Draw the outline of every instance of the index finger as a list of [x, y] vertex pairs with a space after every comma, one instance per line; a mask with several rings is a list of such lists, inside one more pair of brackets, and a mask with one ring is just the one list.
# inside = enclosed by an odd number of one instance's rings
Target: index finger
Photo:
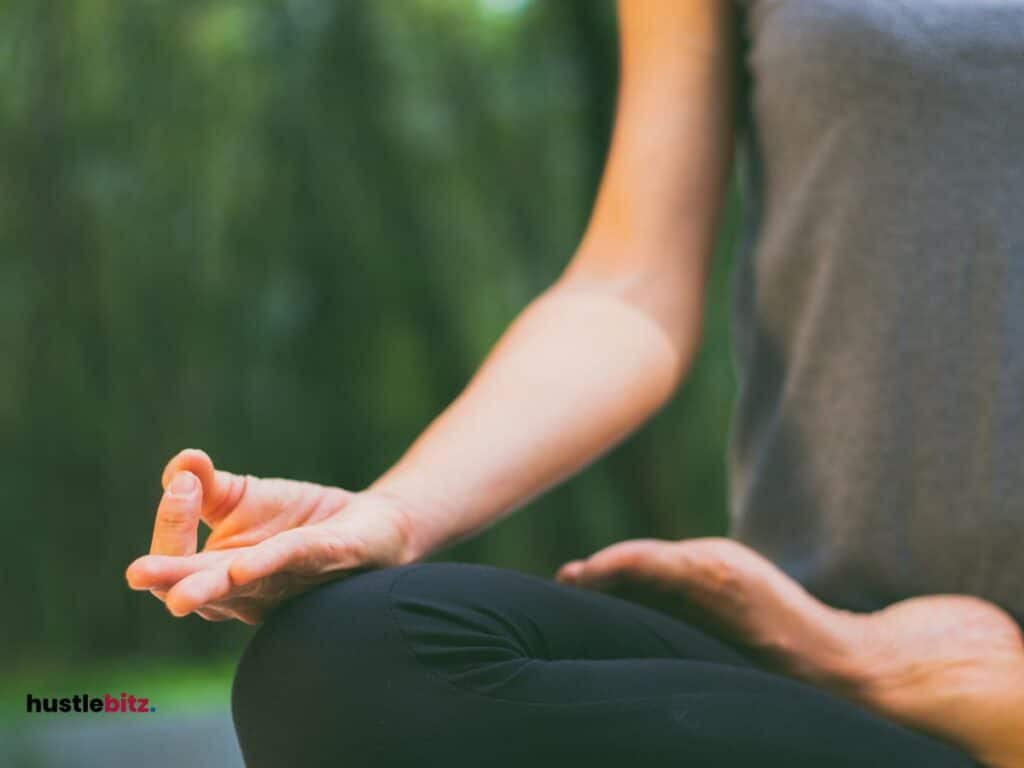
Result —
[[202, 506], [202, 487], [198, 477], [191, 472], [182, 471], [175, 474], [170, 480], [158, 506], [151, 544], [151, 554], [174, 555], [191, 555], [196, 552], [198, 541], [198, 528]]

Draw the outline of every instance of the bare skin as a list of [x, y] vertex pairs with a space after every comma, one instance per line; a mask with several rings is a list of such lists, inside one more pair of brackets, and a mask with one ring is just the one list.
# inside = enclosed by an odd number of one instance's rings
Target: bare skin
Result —
[[[256, 625], [282, 600], [347, 571], [409, 562], [407, 526], [399, 506], [381, 497], [295, 481], [241, 476], [215, 469], [208, 455], [199, 450], [185, 450], [171, 460], [163, 475], [165, 490], [157, 511], [150, 554], [131, 563], [125, 575], [132, 589], [147, 589], [163, 601], [175, 617], [195, 612], [208, 620], [236, 619]], [[202, 551], [196, 555], [200, 520], [211, 529]]]
[[[200, 450], [185, 450], [165, 467], [150, 553], [135, 560], [126, 572], [129, 585], [164, 600], [170, 613], [258, 623], [286, 597], [352, 571], [410, 563], [486, 527], [598, 458], [654, 414], [683, 382], [701, 340], [705, 287], [732, 158], [734, 78], [731, 0], [620, 0], [621, 79], [613, 140], [589, 225], [568, 267], [554, 285], [531, 303], [507, 330], [461, 395], [440, 414], [393, 467], [359, 493], [290, 480], [258, 478], [222, 471]], [[937, 730], [953, 696], [964, 729], [948, 736], [996, 766], [1024, 765], [1024, 747], [1010, 747], [1002, 723], [1024, 721], [1020, 675], [1008, 628], [996, 607], [966, 598], [937, 598], [859, 620], [815, 602], [765, 564], [731, 552], [741, 569], [704, 571], [710, 613], [790, 674], [835, 689], [922, 728]], [[660, 549], [645, 549], [662, 585], [673, 583], [675, 567]], [[971, 670], [958, 678], [911, 674], [931, 659], [937, 668]], [[972, 664], [942, 664], [961, 657], [968, 644], [975, 650]], [[197, 553], [200, 523], [212, 531]], [[970, 644], [956, 627], [970, 618]], [[790, 627], [783, 638], [767, 633], [767, 627]], [[676, 586], [692, 591], [692, 574]], [[1006, 711], [993, 714], [988, 696]], [[573, 565], [561, 577], [573, 581]]]
[[907, 599], [870, 614], [843, 612], [820, 602], [762, 556], [735, 541], [713, 538], [680, 541], [639, 540], [617, 543], [584, 560], [567, 563], [557, 574], [560, 581], [585, 588], [626, 593], [630, 598], [689, 617], [695, 609], [709, 619], [717, 631], [753, 650], [769, 665], [786, 674], [827, 689], [900, 722], [956, 744], [988, 766], [1024, 766], [1024, 636], [1015, 621], [997, 606], [976, 598], [959, 595], [937, 595]]
[[[620, 7], [623, 67], [614, 137], [591, 221], [573, 259], [559, 280], [526, 308], [504, 334], [463, 393], [420, 436], [398, 463], [367, 489], [357, 493], [292, 481], [248, 478], [217, 470], [203, 452], [189, 449], [170, 460], [161, 479], [166, 490], [176, 475], [187, 471], [200, 479], [201, 501], [166, 492], [158, 509], [151, 552], [128, 567], [130, 585], [165, 596], [171, 612], [257, 620], [286, 594], [348, 570], [409, 562], [482, 529], [595, 459], [644, 422], [672, 395], [685, 376], [700, 341], [705, 284], [732, 157], [732, 55], [729, 3], [704, 0], [631, 0]], [[201, 553], [195, 554], [196, 529], [201, 521], [213, 530]]]

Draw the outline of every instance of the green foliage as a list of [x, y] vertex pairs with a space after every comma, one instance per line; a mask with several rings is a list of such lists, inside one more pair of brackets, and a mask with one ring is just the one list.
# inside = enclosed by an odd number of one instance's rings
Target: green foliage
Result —
[[[582, 232], [607, 143], [615, 92], [616, 54], [613, 9], [606, 0], [347, 0], [161, 0], [73, 2], [10, 0], [0, 5], [0, 309], [0, 484], [7, 527], [4, 652], [35, 663], [64, 664], [122, 654], [210, 658], [236, 653], [250, 629], [170, 619], [158, 602], [124, 588], [122, 569], [148, 546], [161, 466], [180, 447], [201, 446], [226, 468], [362, 488], [389, 464], [438, 410], [453, 398], [514, 314], [560, 272]], [[444, 557], [480, 560], [548, 575], [561, 562], [621, 538], [640, 535], [683, 536], [723, 529], [725, 431], [733, 384], [727, 340], [728, 263], [721, 257], [714, 276], [705, 350], [683, 393], [647, 427], [598, 466]]]

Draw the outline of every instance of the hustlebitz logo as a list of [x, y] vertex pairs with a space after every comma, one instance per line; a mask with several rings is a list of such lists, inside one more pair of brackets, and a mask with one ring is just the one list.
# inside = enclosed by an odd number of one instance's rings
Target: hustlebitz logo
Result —
[[151, 704], [149, 698], [122, 692], [118, 697], [107, 693], [97, 696], [83, 693], [67, 697], [38, 697], [29, 693], [26, 700], [26, 712], [31, 713], [102, 713], [136, 714], [156, 712], [156, 707]]

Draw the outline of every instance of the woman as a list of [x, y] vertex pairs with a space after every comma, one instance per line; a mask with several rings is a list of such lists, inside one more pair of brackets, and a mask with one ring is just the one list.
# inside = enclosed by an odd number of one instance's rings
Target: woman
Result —
[[[1024, 227], [1017, 208], [1024, 194], [1024, 0], [623, 0], [619, 5], [622, 73], [614, 137], [591, 221], [568, 269], [511, 326], [465, 391], [376, 483], [361, 492], [220, 472], [202, 451], [185, 450], [168, 464], [150, 553], [129, 566], [130, 585], [155, 592], [173, 614], [264, 623], [240, 662], [232, 695], [236, 727], [248, 765], [520, 765], [524, 762], [593, 765], [1024, 765], [1024, 643], [1015, 617], [1024, 616], [1024, 503], [1015, 492], [1024, 474]], [[741, 384], [731, 442], [732, 539], [623, 542], [561, 569], [557, 583], [481, 566], [414, 562], [478, 530], [584, 466], [648, 418], [683, 381], [701, 337], [702, 300], [736, 133], [740, 131], [749, 228], [737, 266], [734, 331]], [[198, 519], [213, 529], [203, 552], [195, 554]]]

